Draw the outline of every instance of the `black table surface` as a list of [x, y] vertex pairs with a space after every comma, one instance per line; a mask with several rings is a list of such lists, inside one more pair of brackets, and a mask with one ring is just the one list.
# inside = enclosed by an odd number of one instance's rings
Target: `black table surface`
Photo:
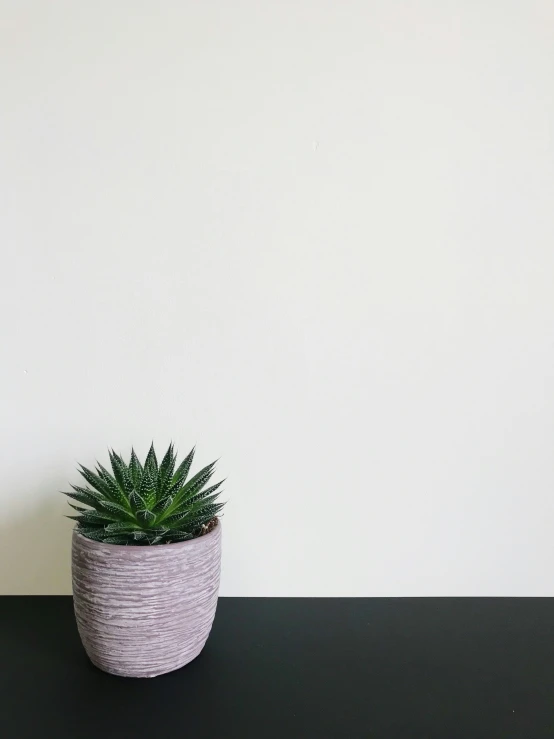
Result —
[[95, 739], [136, 737], [154, 739], [170, 737], [264, 739], [288, 737], [294, 739], [554, 739], [554, 599], [477, 598], [359, 599], [221, 598], [212, 632], [202, 655], [181, 670], [153, 679], [126, 679], [105, 674], [89, 663], [78, 638], [70, 597], [0, 597], [0, 735], [1, 739], [52, 738]]

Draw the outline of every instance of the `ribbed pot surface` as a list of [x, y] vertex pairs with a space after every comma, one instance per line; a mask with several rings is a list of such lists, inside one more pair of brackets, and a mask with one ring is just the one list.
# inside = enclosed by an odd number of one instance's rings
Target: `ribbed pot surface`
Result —
[[74, 606], [79, 633], [88, 656], [97, 667], [112, 674], [133, 677], [153, 677], [179, 668], [191, 661], [200, 653], [209, 635], [216, 611], [220, 574], [221, 550], [221, 521], [209, 534], [188, 541], [164, 545], [134, 546], [106, 544], [88, 539], [74, 531], [72, 550], [72, 573]]

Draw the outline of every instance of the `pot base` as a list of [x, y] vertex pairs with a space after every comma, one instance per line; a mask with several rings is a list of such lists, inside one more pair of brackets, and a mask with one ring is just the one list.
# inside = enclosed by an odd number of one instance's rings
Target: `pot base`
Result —
[[168, 665], [160, 671], [147, 671], [141, 672], [131, 667], [128, 671], [124, 666], [118, 667], [111, 665], [109, 666], [104, 663], [98, 662], [92, 657], [87, 654], [92, 664], [97, 668], [106, 673], [119, 677], [143, 679], [152, 678], [156, 677], [176, 671], [184, 667], [192, 662], [199, 656], [205, 646], [204, 645], [194, 654], [185, 660], [173, 666]]

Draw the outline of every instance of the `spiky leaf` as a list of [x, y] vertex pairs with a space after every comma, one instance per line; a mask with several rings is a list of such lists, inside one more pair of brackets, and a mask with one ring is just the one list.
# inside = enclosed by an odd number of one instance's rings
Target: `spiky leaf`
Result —
[[152, 524], [156, 519], [155, 514], [151, 511], [147, 509], [137, 510], [136, 514], [137, 520], [145, 525]]
[[106, 536], [105, 532], [103, 528], [88, 529], [83, 527], [79, 527], [78, 532], [87, 538], [96, 541], [104, 541]]
[[[193, 496], [187, 499], [187, 503], [191, 505], [196, 503], [201, 500], [205, 499], [219, 489], [225, 480], [223, 480], [218, 483], [210, 487], [205, 489]], [[217, 494], [220, 495], [221, 491]]]
[[114, 521], [119, 520], [111, 514], [106, 512], [94, 511], [86, 511], [83, 509], [80, 510], [84, 511], [77, 517], [69, 517], [75, 520], [87, 523], [98, 524], [105, 525]]
[[140, 497], [145, 501], [144, 507], [148, 509], [152, 509], [156, 503], [157, 493], [157, 481], [155, 473], [151, 473], [151, 468], [145, 466], [145, 469], [142, 478], [140, 488], [138, 492]]
[[163, 498], [159, 503], [157, 503], [154, 509], [153, 509], [157, 516], [158, 515], [165, 512], [170, 506], [173, 501], [173, 496]]
[[223, 504], [214, 504], [205, 507], [197, 511], [193, 514], [188, 513], [182, 514], [177, 514], [164, 520], [164, 525], [170, 528], [189, 530], [198, 526], [212, 519], [221, 508], [222, 508]]
[[86, 509], [75, 505], [70, 503], [70, 507], [79, 512], [86, 512], [90, 509]]
[[194, 516], [187, 520], [187, 524], [185, 528], [188, 530], [193, 530], [206, 523], [212, 520], [223, 507], [225, 503], [216, 503], [196, 513]]
[[148, 469], [152, 472], [158, 470], [158, 466], [157, 459], [153, 443], [152, 443], [146, 458], [144, 465], [144, 472]]
[[109, 524], [105, 526], [105, 531], [112, 533], [119, 533], [123, 532], [132, 534], [136, 530], [140, 530], [139, 524], [130, 522], [121, 522], [117, 521]]
[[[192, 517], [198, 514], [198, 515], [206, 508], [214, 504], [219, 496], [219, 492], [215, 494], [201, 499], [193, 503], [192, 500], [186, 500], [177, 507], [172, 513], [173, 516], [186, 514]], [[160, 522], [164, 518], [160, 517]]]
[[71, 487], [75, 492], [80, 493], [84, 493], [90, 495], [100, 501], [106, 499], [105, 495], [95, 490], [93, 490], [88, 487], [84, 488], [80, 486], [71, 485]]
[[158, 482], [157, 499], [159, 500], [163, 498], [169, 487], [175, 465], [175, 460], [173, 444], [171, 443], [160, 465], [158, 476]]
[[87, 492], [65, 492], [64, 494], [68, 497], [90, 506], [94, 508], [99, 502], [98, 498], [94, 497], [94, 496]]
[[133, 482], [130, 473], [120, 457], [112, 449], [110, 452], [110, 459], [115, 479], [119, 487], [127, 498], [133, 492]]
[[127, 508], [120, 505], [112, 501], [103, 500], [105, 501], [101, 501], [97, 507], [98, 510], [106, 510], [120, 517], [133, 520], [133, 516], [131, 511]]
[[189, 540], [194, 538], [192, 533], [188, 532], [182, 532], [177, 530], [172, 532], [171, 541], [175, 542]]
[[200, 491], [203, 487], [210, 479], [213, 474], [215, 467], [215, 461], [205, 467], [188, 481], [182, 488], [175, 493], [173, 502], [169, 510], [174, 510], [185, 500], [191, 497]]
[[185, 482], [194, 458], [195, 450], [194, 446], [187, 456], [175, 471], [172, 477], [170, 487], [174, 489], [178, 489]]
[[109, 499], [127, 508], [127, 497], [124, 492], [120, 487], [115, 479], [104, 466], [98, 463], [98, 473], [102, 480], [103, 480], [109, 491]]
[[129, 539], [121, 536], [109, 536], [102, 540], [106, 543], [114, 544], [125, 545], [130, 543]]
[[106, 497], [111, 497], [110, 489], [106, 482], [98, 475], [81, 465], [79, 471], [82, 476], [83, 476], [90, 486]]
[[133, 483], [135, 490], [139, 489], [143, 471], [142, 466], [133, 448], [131, 451], [131, 456], [129, 466], [129, 470]]

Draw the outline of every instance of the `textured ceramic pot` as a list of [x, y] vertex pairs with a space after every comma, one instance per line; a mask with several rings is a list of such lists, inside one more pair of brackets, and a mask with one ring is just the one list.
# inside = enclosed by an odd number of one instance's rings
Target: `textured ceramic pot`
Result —
[[191, 661], [200, 653], [209, 635], [216, 611], [220, 574], [221, 548], [221, 522], [210, 533], [189, 541], [153, 546], [133, 546], [106, 544], [88, 539], [73, 531], [72, 570], [74, 606], [79, 633], [88, 656], [96, 666], [109, 673], [132, 677], [153, 677], [179, 668]]

